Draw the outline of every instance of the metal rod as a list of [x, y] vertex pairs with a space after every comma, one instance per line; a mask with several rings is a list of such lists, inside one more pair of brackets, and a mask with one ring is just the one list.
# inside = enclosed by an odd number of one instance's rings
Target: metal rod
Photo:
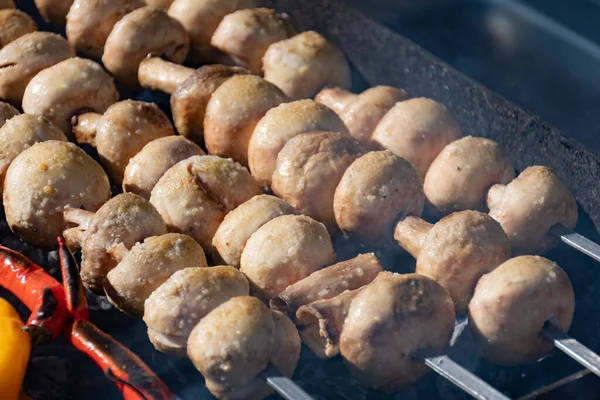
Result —
[[446, 355], [429, 355], [424, 351], [420, 351], [414, 354], [414, 357], [424, 361], [426, 365], [437, 373], [450, 381], [475, 398], [482, 400], [510, 400], [510, 398], [503, 394], [481, 379], [452, 360]]
[[560, 387], [570, 383], [590, 374], [592, 372], [588, 369], [584, 369], [579, 371], [561, 379], [550, 384], [544, 386], [524, 396], [517, 399], [518, 400], [529, 400], [534, 399], [540, 396], [548, 393]]
[[552, 234], [560, 238], [563, 242], [596, 260], [596, 261], [600, 261], [600, 245], [581, 235], [574, 232], [561, 224], [557, 224], [552, 227], [550, 231]]
[[285, 376], [270, 363], [261, 373], [261, 376], [266, 380], [267, 384], [277, 391], [281, 396], [289, 400], [313, 400], [313, 398], [289, 378]]
[[559, 328], [558, 326], [551, 322], [546, 322], [542, 330], [542, 333], [545, 337], [554, 342], [555, 346], [579, 363], [600, 377], [600, 356], [570, 336]]

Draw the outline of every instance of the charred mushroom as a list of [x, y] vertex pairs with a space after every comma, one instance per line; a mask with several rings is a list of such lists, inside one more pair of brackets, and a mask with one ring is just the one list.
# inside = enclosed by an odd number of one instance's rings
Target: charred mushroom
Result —
[[66, 22], [66, 17], [74, 1], [75, 0], [34, 0], [36, 6], [41, 15], [46, 22], [60, 26], [65, 26]]
[[11, 105], [7, 103], [0, 101], [0, 127], [2, 127], [6, 122], [8, 120], [14, 117], [15, 116], [20, 114], [18, 110], [16, 109]]
[[0, 49], [13, 41], [24, 35], [37, 31], [37, 26], [31, 17], [24, 12], [17, 9], [0, 9]]

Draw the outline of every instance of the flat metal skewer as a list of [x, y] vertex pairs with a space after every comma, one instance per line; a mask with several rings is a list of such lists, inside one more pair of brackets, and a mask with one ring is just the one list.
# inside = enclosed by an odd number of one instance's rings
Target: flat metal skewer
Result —
[[579, 234], [574, 232], [561, 224], [557, 224], [552, 227], [550, 231], [552, 234], [560, 238], [563, 242], [596, 260], [600, 262], [600, 245], [585, 237]]
[[261, 376], [266, 380], [267, 384], [277, 391], [281, 396], [289, 400], [313, 400], [313, 397], [308, 394], [289, 378], [285, 376], [270, 363], [261, 373]]
[[556, 347], [598, 376], [600, 376], [600, 356], [570, 336], [559, 328], [558, 326], [551, 322], [546, 322], [542, 330], [542, 333], [547, 339], [552, 340]]

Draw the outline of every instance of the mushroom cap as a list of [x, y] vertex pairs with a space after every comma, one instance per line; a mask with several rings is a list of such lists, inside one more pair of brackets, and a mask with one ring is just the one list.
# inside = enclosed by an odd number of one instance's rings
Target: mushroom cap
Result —
[[367, 242], [382, 244], [393, 243], [394, 223], [408, 215], [420, 216], [423, 210], [425, 197], [422, 188], [422, 180], [414, 166], [407, 161], [387, 151], [369, 152], [358, 158], [347, 168], [335, 190], [333, 208], [337, 224], [342, 231], [352, 236], [357, 236]]
[[125, 170], [130, 160], [148, 144], [155, 139], [175, 135], [174, 129], [168, 118], [156, 104], [131, 100], [126, 100], [114, 104], [108, 108], [98, 123], [96, 128], [95, 145], [98, 151], [101, 163], [106, 169], [111, 179], [118, 184], [122, 183]]
[[25, 113], [44, 116], [63, 131], [67, 137], [72, 137], [71, 126], [71, 118], [82, 110], [90, 111], [103, 114], [109, 106], [117, 101], [118, 94], [112, 78], [102, 68], [97, 62], [76, 57], [65, 60], [43, 70], [34, 77], [27, 86], [24, 93], [22, 106]]
[[67, 141], [67, 139], [62, 132], [43, 117], [26, 114], [22, 114], [14, 117], [7, 121], [0, 129], [0, 193], [2, 193], [4, 184], [4, 179], [8, 168], [12, 161], [24, 150], [36, 143], [50, 140]]
[[227, 214], [223, 221], [219, 226], [213, 238], [213, 254], [214, 258], [229, 265], [239, 268], [240, 264], [241, 255], [248, 240], [253, 233], [266, 223], [271, 220], [282, 215], [290, 214], [294, 214], [293, 208], [283, 200], [274, 196], [268, 195], [257, 195], [242, 204], [232, 211]]
[[153, 140], [144, 146], [128, 163], [124, 173], [123, 186], [123, 191], [135, 193], [149, 200], [153, 188], [166, 171], [178, 162], [197, 155], [205, 155], [204, 151], [194, 143], [182, 136], [167, 136]]
[[249, 279], [251, 287], [251, 293], [266, 302], [275, 297], [290, 285], [295, 283], [319, 269], [334, 262], [335, 256], [331, 239], [324, 225], [310, 217], [298, 215], [284, 215], [273, 219], [266, 223], [253, 233], [247, 241], [241, 256], [241, 270]]
[[507, 234], [509, 239], [513, 255], [528, 254], [543, 254], [559, 243], [559, 238], [550, 234], [550, 228], [559, 223], [570, 229], [575, 227], [578, 217], [577, 203], [569, 189], [549, 167], [539, 166], [533, 166], [527, 168], [516, 178], [497, 194], [490, 192], [488, 198], [489, 214], [500, 223]]
[[456, 120], [445, 106], [433, 100], [425, 98], [417, 98], [399, 102], [386, 113], [377, 126], [372, 137], [374, 142], [388, 149], [412, 163], [423, 177], [424, 177], [432, 162], [447, 144], [462, 137], [462, 132]]
[[351, 75], [350, 68], [346, 59], [340, 50], [315, 31], [306, 31], [294, 36], [290, 39], [282, 40], [269, 46], [263, 58], [263, 67], [265, 79], [276, 85], [292, 99], [311, 98], [324, 86], [333, 85], [349, 90], [351, 86]]
[[0, 98], [16, 105], [21, 105], [26, 87], [34, 76], [39, 72], [62, 61], [75, 56], [75, 51], [65, 39], [59, 35], [47, 32], [32, 32], [18, 38], [0, 50]]
[[6, 173], [4, 184], [3, 202], [7, 221], [12, 231], [24, 240], [42, 248], [49, 249], [57, 248], [56, 239], [67, 226], [63, 215], [64, 209], [68, 207], [79, 208], [90, 211], [95, 211], [110, 198], [110, 186], [107, 176], [98, 163], [73, 143], [51, 140], [35, 144], [22, 152], [13, 160]]
[[284, 13], [279, 15], [275, 10], [267, 8], [241, 9], [225, 16], [212, 36], [211, 45], [227, 54], [239, 65], [248, 69], [257, 74], [262, 74], [262, 59], [268, 47], [272, 44], [291, 37], [296, 33], [288, 15]]
[[10, 9], [15, 8], [15, 4], [13, 0], [0, 0], [0, 9]]
[[490, 273], [482, 277], [478, 283], [474, 296], [469, 305], [469, 324], [473, 332], [476, 343], [484, 357], [495, 364], [512, 365], [534, 361], [550, 351], [554, 344], [540, 335], [546, 321], [553, 320], [561, 330], [567, 332], [571, 324], [575, 306], [574, 292], [566, 273], [552, 261], [536, 256], [520, 256], [507, 261]]
[[248, 147], [248, 161], [251, 172], [261, 185], [267, 187], [271, 185], [271, 179], [276, 167], [278, 154], [287, 142], [293, 137], [303, 133], [317, 131], [330, 131], [348, 134], [348, 130], [340, 118], [329, 108], [310, 99], [305, 99], [282, 104], [269, 110], [256, 126], [250, 140]]
[[189, 38], [183, 26], [176, 20], [168, 16], [164, 10], [149, 5], [132, 11], [115, 24], [106, 41], [102, 60], [106, 68], [120, 82], [135, 89], [139, 88], [138, 73], [138, 68], [141, 61], [150, 54], [165, 57], [169, 60], [178, 64], [184, 62], [189, 49]]
[[174, 165], [163, 175], [152, 190], [150, 200], [163, 217], [170, 231], [185, 233], [199, 242], [207, 253], [212, 252], [212, 240], [219, 225], [227, 213], [257, 194], [261, 191], [259, 186], [244, 167], [230, 159], [226, 159], [215, 156], [193, 156]]
[[170, 103], [174, 121], [178, 133], [199, 144], [204, 143], [204, 120], [206, 111], [206, 107], [214, 91], [224, 82], [235, 75], [248, 74], [251, 72], [241, 67], [231, 67], [217, 64], [204, 66], [198, 69], [175, 90], [171, 97]]
[[269, 109], [287, 101], [287, 97], [279, 88], [256, 75], [236, 75], [223, 82], [214, 92], [208, 101], [204, 123], [204, 139], [209, 153], [223, 157], [230, 157], [244, 165], [248, 164], [248, 144], [256, 125]]
[[56, 25], [61, 26], [65, 26], [66, 22], [66, 18], [69, 11], [74, 1], [75, 0], [34, 0], [36, 6], [41, 15], [46, 22]]
[[334, 86], [327, 86], [320, 90], [315, 96], [314, 100], [319, 103], [324, 105], [336, 112], [339, 116], [343, 111], [345, 107], [355, 100], [356, 100], [359, 95], [351, 92], [347, 90]]
[[427, 276], [436, 281], [448, 291], [453, 299], [457, 313], [465, 313], [475, 290], [477, 283], [481, 276], [492, 271], [498, 266], [510, 258], [510, 248], [508, 239], [500, 224], [488, 215], [477, 211], [462, 211], [451, 214], [442, 219], [431, 228], [426, 237], [417, 257], [416, 273]]
[[147, 237], [142, 243], [136, 243], [115, 268], [109, 271], [104, 282], [104, 290], [108, 298], [116, 307], [125, 312], [136, 315], [144, 315], [144, 303], [151, 293], [164, 283], [174, 273], [185, 268], [208, 267], [205, 254], [201, 246], [192, 238], [186, 235], [174, 233], [168, 233], [158, 236]]
[[330, 232], [336, 231], [337, 227], [334, 211], [334, 195], [338, 184], [347, 168], [364, 153], [362, 147], [350, 136], [335, 132], [311, 132], [298, 135], [288, 141], [278, 155], [276, 168], [272, 178], [272, 188], [275, 194], [284, 199], [298, 212], [312, 217], [324, 223]]
[[26, 34], [37, 31], [37, 26], [31, 17], [23, 11], [16, 9], [0, 9], [0, 48], [7, 45], [13, 41]]
[[168, 10], [170, 6], [173, 2], [173, 0], [144, 0], [147, 5], [153, 6], [167, 10]]
[[340, 346], [341, 354], [353, 375], [370, 387], [382, 390], [393, 391], [403, 385], [414, 382], [426, 374], [430, 370], [424, 363], [412, 357], [414, 352], [426, 349], [441, 352], [448, 347], [454, 329], [455, 319], [454, 307], [451, 297], [439, 284], [427, 277], [416, 274], [397, 274], [385, 271], [381, 273], [355, 297], [350, 306], [340, 338]]
[[80, 52], [99, 60], [103, 56], [104, 45], [115, 24], [127, 14], [145, 5], [144, 0], [74, 0], [73, 4], [70, 9], [66, 17], [66, 34], [70, 43]]
[[498, 143], [485, 138], [468, 136], [455, 141], [447, 145], [432, 163], [425, 177], [423, 189], [429, 202], [434, 206], [439, 214], [446, 215], [456, 211], [469, 210], [487, 211], [486, 199], [488, 190], [495, 184], [506, 184], [514, 179], [515, 173], [508, 155]]
[[249, 295], [249, 284], [244, 275], [235, 268], [228, 266], [215, 266], [210, 268], [196, 267], [183, 269], [176, 272], [150, 295], [146, 300], [144, 306], [144, 321], [148, 327], [148, 334], [151, 341], [157, 350], [171, 354], [185, 356], [189, 334], [199, 321], [216, 307], [234, 297]]
[[0, 127], [1, 127], [5, 124], [7, 120], [9, 120], [15, 116], [20, 114], [18, 110], [16, 109], [11, 105], [7, 103], [0, 101]]
[[134, 245], [147, 237], [161, 235], [166, 233], [166, 226], [160, 215], [152, 205], [142, 197], [132, 194], [119, 194], [105, 203], [95, 214], [91, 220], [85, 234], [82, 245], [81, 278], [86, 288], [96, 294], [103, 293], [102, 284], [108, 272], [119, 263], [111, 251], [121, 244], [128, 250]]

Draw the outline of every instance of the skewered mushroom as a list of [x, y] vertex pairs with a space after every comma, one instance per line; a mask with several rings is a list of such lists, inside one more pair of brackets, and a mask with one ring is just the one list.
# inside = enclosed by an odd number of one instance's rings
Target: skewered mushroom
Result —
[[88, 143], [95, 146], [100, 157], [100, 162], [106, 169], [111, 179], [118, 184], [122, 183], [125, 170], [130, 160], [150, 142], [158, 138], [174, 135], [174, 130], [168, 118], [156, 104], [130, 100], [126, 100], [114, 104], [108, 108], [104, 114], [90, 113], [81, 114], [73, 119], [73, 131], [78, 143]]
[[56, 34], [45, 32], [33, 32], [20, 37], [0, 50], [0, 98], [16, 105], [21, 105], [26, 87], [34, 76], [41, 71], [64, 60], [75, 56], [75, 51], [64, 38]]
[[13, 160], [6, 173], [4, 184], [3, 200], [7, 221], [11, 229], [24, 240], [42, 248], [51, 249], [56, 248], [56, 237], [60, 236], [66, 225], [64, 210], [69, 207], [79, 208], [89, 211], [95, 211], [110, 198], [110, 188], [108, 178], [100, 166], [82, 150], [72, 143], [52, 140], [35, 144], [22, 152]]
[[31, 17], [24, 12], [17, 9], [0, 9], [0, 48], [7, 45], [22, 36], [37, 30], [37, 26]]
[[461, 211], [449, 215], [433, 225], [415, 217], [408, 217], [398, 224], [395, 231], [395, 237], [399, 244], [417, 259], [416, 273], [432, 278], [449, 292], [459, 313], [466, 312], [477, 283], [481, 276], [492, 271], [511, 256], [508, 238], [499, 223], [486, 214], [475, 211]]
[[263, 58], [263, 67], [265, 79], [276, 85], [292, 99], [311, 98], [323, 87], [329, 85], [335, 85], [348, 90], [351, 85], [351, 75], [348, 63], [341, 51], [315, 31], [307, 31], [294, 36], [292, 38], [280, 41], [269, 46]]
[[335, 231], [337, 227], [333, 206], [335, 190], [345, 171], [351, 163], [361, 155], [363, 151], [360, 145], [349, 136], [333, 132], [312, 132], [298, 135], [288, 141], [279, 154], [277, 160], [277, 166], [272, 178], [272, 188], [274, 192], [285, 200], [300, 213], [310, 216], [324, 223], [330, 232]]
[[546, 321], [552, 321], [566, 333], [571, 325], [575, 304], [573, 289], [565, 272], [553, 262], [544, 258], [535, 256], [520, 256], [507, 261], [490, 273], [483, 276], [477, 285], [474, 296], [469, 305], [469, 323], [474, 335], [476, 343], [485, 358], [496, 364], [511, 365], [534, 361], [553, 349], [553, 343], [542, 336], [541, 331]]
[[278, 154], [287, 142], [293, 137], [303, 133], [317, 131], [332, 131], [347, 134], [348, 130], [339, 117], [327, 107], [309, 99], [305, 99], [283, 104], [269, 110], [256, 126], [250, 140], [248, 147], [248, 160], [250, 171], [262, 186], [269, 187], [271, 183], [271, 179], [276, 167]]
[[103, 291], [102, 284], [108, 272], [115, 267], [127, 251], [136, 243], [147, 237], [166, 234], [166, 225], [154, 207], [146, 200], [134, 194], [120, 194], [108, 201], [95, 213], [77, 209], [66, 209], [65, 218], [68, 223], [80, 225], [66, 230], [64, 234], [70, 247], [82, 247], [81, 278], [87, 289], [94, 293], [99, 294]]
[[188, 268], [177, 271], [148, 297], [144, 305], [144, 321], [148, 327], [148, 336], [157, 350], [174, 355], [185, 356], [188, 338], [192, 330], [198, 323], [202, 319], [216, 307], [234, 297], [243, 296], [248, 296], [249, 292], [248, 282], [244, 275], [235, 268], [228, 266], [216, 266], [208, 268]]
[[192, 331], [188, 340], [187, 353], [190, 359], [205, 378], [207, 387], [216, 398], [229, 399], [240, 399], [244, 398], [261, 399], [273, 391], [268, 388], [264, 379], [257, 375], [271, 363], [283, 374], [291, 378], [299, 359], [300, 349], [300, 339], [293, 323], [283, 314], [266, 308], [257, 298], [246, 297], [235, 297], [220, 305], [203, 318]]
[[169, 233], [164, 235], [148, 237], [141, 243], [135, 244], [116, 266], [108, 272], [103, 284], [105, 293], [112, 304], [124, 312], [141, 316], [144, 312], [144, 303], [151, 293], [160, 286], [176, 272], [187, 268], [208, 267], [203, 249], [196, 241], [187, 235]]
[[4, 125], [6, 121], [14, 117], [15, 116], [20, 114], [18, 110], [16, 109], [11, 105], [7, 103], [0, 101], [0, 128]]
[[37, 8], [43, 18], [46, 22], [60, 26], [65, 26], [66, 22], [66, 18], [69, 11], [74, 1], [75, 0], [34, 0]]
[[460, 127], [455, 119], [445, 106], [433, 100], [425, 98], [417, 98], [399, 102], [387, 112], [376, 127], [372, 137], [374, 142], [388, 149], [412, 163], [423, 178], [433, 161], [446, 145], [460, 138], [462, 134]]
[[191, 141], [181, 136], [167, 136], [153, 140], [144, 146], [128, 163], [124, 173], [123, 184], [123, 191], [137, 194], [149, 200], [153, 188], [165, 172], [178, 162], [197, 155], [205, 155], [204, 151]]

